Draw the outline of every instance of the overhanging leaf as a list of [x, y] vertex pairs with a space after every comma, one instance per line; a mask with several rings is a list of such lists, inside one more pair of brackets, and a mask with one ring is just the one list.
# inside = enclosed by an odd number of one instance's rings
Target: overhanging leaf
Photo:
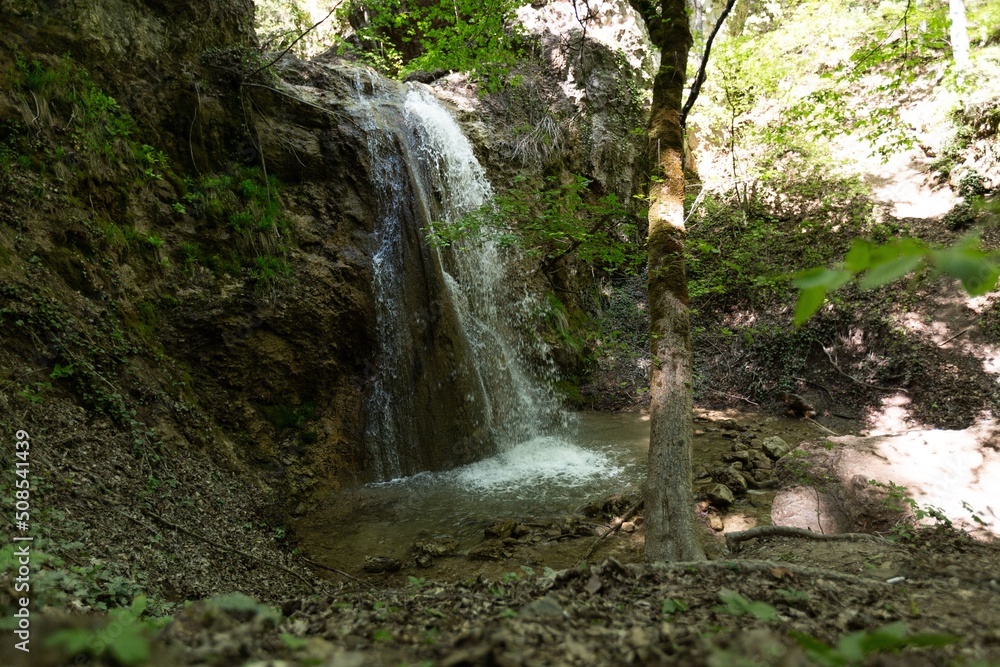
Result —
[[795, 311], [794, 320], [795, 325], [799, 326], [808, 320], [812, 315], [816, 313], [823, 303], [827, 292], [826, 288], [821, 286], [805, 289], [801, 289], [799, 293]]
[[855, 239], [851, 249], [845, 257], [844, 264], [845, 269], [853, 273], [859, 273], [869, 268], [873, 246], [870, 242], [862, 239]]
[[935, 265], [944, 273], [961, 281], [964, 289], [971, 295], [975, 296], [987, 293], [995, 288], [1000, 272], [996, 261], [981, 250], [976, 242], [976, 245], [961, 244], [932, 253], [932, 259]]
[[792, 280], [793, 284], [801, 289], [809, 289], [818, 287], [822, 287], [829, 291], [833, 291], [841, 287], [851, 280], [853, 276], [850, 272], [839, 269], [832, 269], [820, 268], [801, 272], [795, 275]]
[[925, 257], [921, 254], [905, 254], [883, 261], [872, 258], [872, 265], [860, 281], [860, 287], [867, 290], [875, 288], [897, 280], [918, 267]]

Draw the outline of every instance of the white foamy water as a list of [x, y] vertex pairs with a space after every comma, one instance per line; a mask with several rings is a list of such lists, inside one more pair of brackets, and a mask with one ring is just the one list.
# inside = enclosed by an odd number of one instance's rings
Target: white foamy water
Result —
[[610, 480], [619, 476], [625, 468], [614, 464], [604, 452], [589, 450], [557, 436], [541, 436], [520, 444], [494, 457], [468, 465], [445, 474], [452, 482], [472, 491], [481, 491], [495, 493], [536, 494], [539, 484], [570, 487], [588, 486], [596, 479]]

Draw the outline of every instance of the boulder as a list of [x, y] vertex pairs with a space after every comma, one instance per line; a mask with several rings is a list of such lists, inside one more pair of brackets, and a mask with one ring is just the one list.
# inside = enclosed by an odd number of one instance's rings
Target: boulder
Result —
[[763, 439], [761, 445], [761, 449], [770, 459], [775, 460], [779, 459], [788, 454], [792, 448], [788, 443], [778, 436], [773, 436]]
[[713, 481], [726, 486], [730, 489], [735, 496], [742, 496], [746, 494], [748, 486], [746, 480], [740, 472], [731, 466], [713, 468], [710, 474]]
[[714, 484], [706, 490], [705, 494], [711, 505], [718, 508], [723, 509], [727, 508], [733, 505], [735, 501], [733, 493], [728, 487], [722, 484]]

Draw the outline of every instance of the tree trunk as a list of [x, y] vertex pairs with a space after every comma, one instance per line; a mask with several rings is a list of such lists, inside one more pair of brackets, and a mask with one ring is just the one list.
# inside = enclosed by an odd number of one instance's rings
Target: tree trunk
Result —
[[682, 167], [685, 133], [680, 121], [688, 54], [692, 41], [684, 0], [660, 0], [659, 14], [647, 0], [632, 0], [632, 5], [643, 16], [655, 46], [661, 50], [661, 65], [654, 82], [651, 116], [649, 124], [649, 152], [654, 171], [650, 188], [648, 259], [652, 367], [651, 380], [651, 433], [645, 505], [646, 561], [704, 560], [695, 520], [692, 487], [692, 364], [687, 283], [684, 262], [684, 178]]
[[964, 0], [949, 0], [950, 39], [953, 50], [953, 59], [959, 70], [967, 69], [969, 62], [970, 43], [968, 37], [966, 10]]

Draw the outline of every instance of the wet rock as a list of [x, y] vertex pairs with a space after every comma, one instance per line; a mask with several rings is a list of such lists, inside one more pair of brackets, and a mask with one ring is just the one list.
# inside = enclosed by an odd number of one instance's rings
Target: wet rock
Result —
[[[576, 517], [569, 517], [563, 522], [559, 528], [559, 536], [564, 537], [588, 537], [592, 535], [595, 527], [592, 523], [582, 521]], [[619, 517], [616, 521], [620, 521]]]
[[713, 468], [711, 472], [711, 477], [713, 481], [726, 486], [730, 489], [735, 496], [741, 496], [746, 494], [748, 487], [746, 480], [740, 472], [731, 466]]
[[749, 467], [755, 470], [773, 470], [773, 464], [770, 458], [764, 453], [761, 451], [755, 450], [750, 452], [748, 457]]
[[403, 565], [402, 561], [391, 557], [375, 556], [366, 556], [362, 570], [371, 573], [386, 573], [399, 571]]
[[793, 447], [784, 440], [777, 436], [771, 436], [763, 440], [761, 444], [761, 449], [770, 459], [775, 460], [779, 459], [789, 453]]
[[411, 551], [417, 555], [423, 555], [434, 558], [452, 555], [456, 553], [458, 546], [458, 541], [450, 538], [436, 541], [422, 542], [417, 542], [412, 545]]
[[723, 455], [722, 460], [727, 463], [738, 463], [747, 464], [750, 458], [750, 453], [744, 449], [744, 450], [733, 451]]
[[503, 539], [498, 539], [488, 540], [470, 549], [468, 554], [468, 558], [474, 560], [499, 560], [513, 556], [516, 545], [516, 541], [510, 537]]
[[753, 488], [762, 489], [777, 488], [780, 484], [778, 480], [776, 479], [772, 470], [758, 469], [753, 474], [751, 478], [748, 482]]
[[505, 519], [496, 522], [487, 527], [484, 531], [485, 537], [490, 538], [496, 538], [501, 539], [510, 537], [518, 523], [513, 519]]
[[733, 493], [728, 487], [722, 484], [715, 484], [707, 489], [705, 493], [706, 497], [712, 506], [722, 509], [728, 508], [734, 504], [735, 500]]

